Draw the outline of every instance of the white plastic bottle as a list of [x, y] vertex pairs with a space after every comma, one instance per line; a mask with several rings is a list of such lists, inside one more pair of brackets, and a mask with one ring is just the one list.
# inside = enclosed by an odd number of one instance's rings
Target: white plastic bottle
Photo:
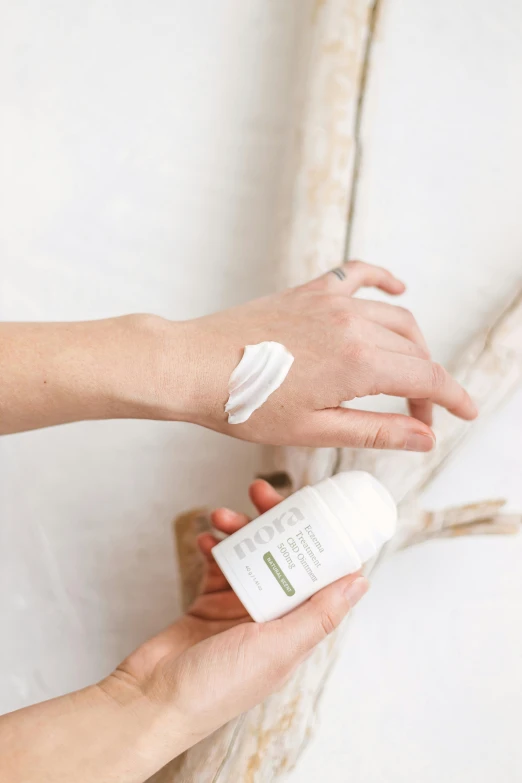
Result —
[[395, 532], [397, 511], [390, 493], [370, 474], [360, 471], [340, 473], [313, 486], [303, 488], [214, 547], [213, 555], [232, 588], [255, 621], [262, 622], [280, 617], [302, 603], [321, 588], [342, 577], [358, 570], [362, 564], [373, 557]]

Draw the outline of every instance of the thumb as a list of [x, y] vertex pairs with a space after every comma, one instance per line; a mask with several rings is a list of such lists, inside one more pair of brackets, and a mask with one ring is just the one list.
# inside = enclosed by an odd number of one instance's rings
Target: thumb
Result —
[[400, 414], [380, 413], [343, 408], [325, 410], [315, 414], [315, 445], [327, 445], [341, 447], [407, 450], [421, 452], [431, 451], [435, 444], [435, 436], [430, 427], [415, 418]]
[[346, 615], [369, 589], [369, 581], [357, 573], [344, 577], [319, 591], [301, 606], [283, 617], [270, 623], [271, 629], [279, 641], [278, 647], [282, 655], [287, 659], [286, 664], [291, 667], [297, 664], [320, 642], [336, 629]]

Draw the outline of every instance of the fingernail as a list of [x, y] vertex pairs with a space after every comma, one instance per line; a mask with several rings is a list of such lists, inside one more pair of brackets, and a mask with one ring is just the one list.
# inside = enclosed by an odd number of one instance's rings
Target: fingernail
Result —
[[215, 510], [220, 513], [220, 515], [226, 519], [232, 519], [236, 517], [236, 512], [226, 507], [221, 507]]
[[409, 432], [406, 438], [405, 445], [405, 450], [420, 452], [428, 452], [435, 446], [435, 438], [425, 433]]
[[358, 577], [354, 582], [350, 583], [344, 592], [344, 595], [351, 607], [355, 606], [367, 591], [369, 588], [369, 583], [367, 579], [363, 577]]

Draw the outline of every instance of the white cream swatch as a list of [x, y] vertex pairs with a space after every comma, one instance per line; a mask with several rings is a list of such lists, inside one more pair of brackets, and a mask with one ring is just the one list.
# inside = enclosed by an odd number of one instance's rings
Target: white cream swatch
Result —
[[294, 360], [292, 354], [280, 343], [268, 341], [253, 345], [247, 345], [239, 363], [230, 376], [228, 388], [229, 396], [225, 409], [230, 424], [238, 424], [246, 422], [253, 412], [263, 405], [268, 398], [284, 381]]

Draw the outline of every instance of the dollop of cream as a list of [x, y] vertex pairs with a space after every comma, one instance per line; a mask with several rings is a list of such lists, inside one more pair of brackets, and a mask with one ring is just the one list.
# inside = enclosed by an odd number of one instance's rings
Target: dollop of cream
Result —
[[287, 375], [294, 360], [293, 356], [284, 345], [276, 342], [267, 341], [258, 344], [246, 346], [241, 360], [230, 376], [228, 387], [229, 395], [225, 408], [229, 424], [238, 424], [246, 422], [254, 411], [263, 405], [271, 394], [280, 387]]

